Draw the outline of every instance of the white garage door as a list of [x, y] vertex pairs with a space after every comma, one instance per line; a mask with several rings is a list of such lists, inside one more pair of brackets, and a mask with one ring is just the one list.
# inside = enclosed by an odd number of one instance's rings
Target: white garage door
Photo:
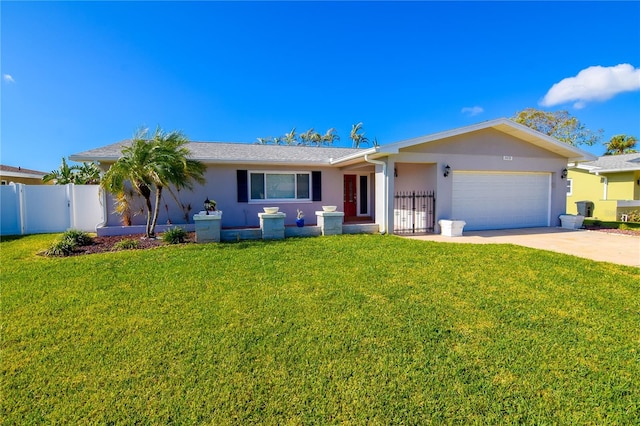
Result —
[[465, 230], [501, 229], [549, 226], [550, 180], [550, 173], [508, 173], [486, 172], [468, 172], [460, 171], [453, 173], [453, 201], [452, 210], [454, 219], [463, 219], [466, 223]]

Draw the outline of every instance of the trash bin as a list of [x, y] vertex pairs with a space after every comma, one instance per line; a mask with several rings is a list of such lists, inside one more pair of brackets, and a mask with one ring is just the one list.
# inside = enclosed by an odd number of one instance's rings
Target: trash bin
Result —
[[579, 201], [577, 202], [576, 202], [578, 214], [579, 215], [587, 217], [593, 217], [594, 203], [590, 201]]

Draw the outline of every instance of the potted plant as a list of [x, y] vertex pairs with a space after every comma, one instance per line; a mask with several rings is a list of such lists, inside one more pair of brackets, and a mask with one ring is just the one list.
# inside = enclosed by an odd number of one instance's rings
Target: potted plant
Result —
[[299, 227], [303, 227], [304, 225], [304, 215], [302, 210], [298, 209], [297, 208], [297, 212], [296, 225]]
[[206, 212], [206, 215], [209, 215], [209, 212], [215, 212], [217, 204], [215, 200], [209, 200], [209, 198], [207, 197], [204, 203], [204, 207]]

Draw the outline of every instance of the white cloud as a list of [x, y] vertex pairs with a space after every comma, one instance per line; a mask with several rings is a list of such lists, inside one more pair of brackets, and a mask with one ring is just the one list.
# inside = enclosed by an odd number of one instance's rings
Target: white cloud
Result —
[[588, 101], [605, 101], [620, 93], [631, 91], [640, 90], [640, 70], [629, 64], [620, 64], [612, 67], [592, 66], [580, 71], [575, 77], [566, 78], [553, 85], [541, 101], [540, 105], [548, 107], [570, 102], [574, 102], [574, 107], [578, 109], [583, 108]]
[[461, 111], [462, 113], [472, 117], [484, 112], [483, 108], [479, 106], [475, 106], [471, 107], [463, 107]]
[[3, 80], [9, 83], [15, 83], [15, 81], [11, 75], [9, 74], [3, 74]]

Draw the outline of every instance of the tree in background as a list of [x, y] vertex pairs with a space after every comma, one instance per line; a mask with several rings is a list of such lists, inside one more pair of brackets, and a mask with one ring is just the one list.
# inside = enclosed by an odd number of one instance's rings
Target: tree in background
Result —
[[620, 135], [616, 135], [611, 138], [609, 142], [604, 144], [606, 147], [606, 151], [603, 155], [618, 155], [623, 154], [636, 153], [635, 147], [637, 140], [634, 136]]
[[75, 166], [75, 184], [100, 184], [100, 170], [95, 163], [89, 163], [85, 162], [80, 165]]
[[[335, 128], [329, 128], [324, 135], [316, 131], [312, 128], [297, 135], [295, 126], [290, 132], [279, 137], [257, 138], [257, 144], [263, 145], [272, 143], [276, 145], [285, 145], [292, 146], [296, 145], [301, 146], [332, 146], [335, 142], [341, 140]], [[359, 148], [364, 144], [372, 144], [379, 147], [377, 139], [370, 141], [362, 130], [363, 122], [352, 125], [350, 137], [355, 148]]]
[[[155, 237], [155, 227], [163, 189], [170, 184], [178, 188], [192, 188], [192, 180], [203, 183], [205, 167], [201, 162], [187, 158], [191, 152], [184, 146], [189, 140], [180, 132], [175, 131], [168, 133], [163, 132], [159, 126], [152, 138], [148, 139], [148, 129], [138, 131], [134, 137], [131, 145], [122, 149], [122, 155], [109, 169], [104, 176], [100, 186], [117, 195], [126, 191], [128, 183], [144, 199], [147, 217], [145, 232], [145, 236], [150, 238]], [[151, 198], [154, 188], [156, 192], [155, 207], [152, 207]]]
[[327, 130], [327, 132], [321, 137], [322, 143], [322, 144], [329, 145], [334, 145], [332, 144], [336, 141], [341, 139], [340, 138], [335, 128], [331, 128]]
[[592, 146], [601, 140], [602, 136], [602, 130], [594, 131], [590, 130], [576, 118], [572, 116], [566, 111], [547, 112], [534, 109], [535, 108], [528, 108], [517, 113], [511, 120], [524, 125], [558, 140], [574, 146], [585, 145]]
[[286, 145], [296, 145], [298, 140], [298, 137], [296, 133], [296, 128], [294, 127], [290, 132], [285, 134], [284, 137], [284, 141]]
[[362, 131], [363, 127], [363, 122], [358, 123], [353, 125], [350, 133], [350, 137], [353, 142], [353, 148], [360, 148], [361, 145], [369, 142], [368, 138], [366, 138], [365, 133]]
[[311, 128], [305, 132], [301, 133], [299, 136], [299, 144], [302, 145], [307, 146], [311, 144], [312, 140], [312, 136], [315, 132], [314, 128]]
[[41, 178], [46, 183], [52, 181], [58, 185], [65, 185], [70, 183], [77, 184], [98, 184], [100, 181], [100, 171], [95, 163], [83, 163], [80, 165], [69, 166], [65, 158], [63, 158], [59, 169], [52, 171]]

